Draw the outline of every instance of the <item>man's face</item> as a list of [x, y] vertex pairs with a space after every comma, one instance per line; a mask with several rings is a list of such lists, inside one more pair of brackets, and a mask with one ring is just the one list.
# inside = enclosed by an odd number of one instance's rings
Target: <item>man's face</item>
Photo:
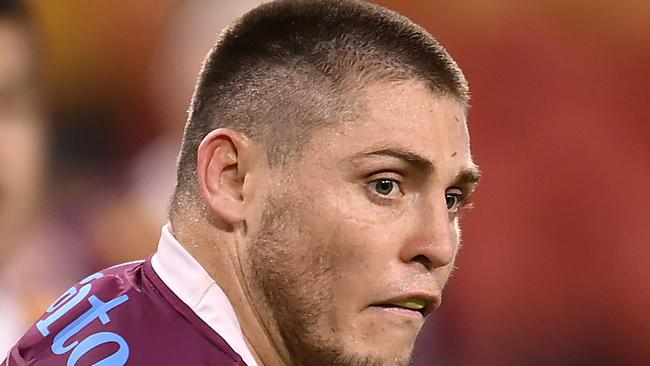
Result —
[[460, 239], [458, 208], [459, 198], [473, 190], [473, 166], [463, 107], [453, 99], [436, 96], [418, 82], [383, 84], [368, 88], [364, 94], [367, 108], [359, 120], [316, 130], [299, 156], [271, 174], [269, 192], [259, 225], [249, 227], [254, 238], [248, 247], [248, 281], [259, 297], [253, 305], [267, 320], [267, 326], [279, 331], [295, 362], [304, 365], [408, 365], [416, 336], [428, 314], [439, 305], [443, 288], [452, 271]]
[[43, 169], [44, 146], [44, 134], [37, 101], [32, 66], [31, 42], [22, 26], [7, 20], [0, 19], [0, 238], [0, 263], [6, 256], [2, 246], [11, 246], [31, 215], [36, 202]]

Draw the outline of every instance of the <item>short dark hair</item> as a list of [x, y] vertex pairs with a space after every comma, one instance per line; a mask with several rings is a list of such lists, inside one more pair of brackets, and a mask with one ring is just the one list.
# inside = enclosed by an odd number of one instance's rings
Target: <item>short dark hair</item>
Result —
[[172, 202], [172, 214], [182, 197], [197, 194], [196, 167], [198, 145], [209, 132], [220, 127], [231, 128], [264, 143], [270, 165], [282, 164], [297, 153], [316, 127], [350, 119], [359, 108], [352, 93], [374, 82], [416, 80], [424, 82], [435, 94], [452, 96], [465, 106], [469, 105], [469, 90], [465, 78], [455, 62], [442, 46], [425, 30], [398, 13], [362, 1], [340, 0], [281, 0], [264, 4], [252, 10], [223, 31], [217, 43], [208, 54], [201, 70], [189, 110], [177, 170], [177, 186]]

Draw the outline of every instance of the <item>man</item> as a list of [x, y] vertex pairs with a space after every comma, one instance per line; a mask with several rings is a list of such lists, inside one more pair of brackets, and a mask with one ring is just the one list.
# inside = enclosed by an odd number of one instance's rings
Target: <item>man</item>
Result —
[[30, 289], [24, 278], [16, 278], [11, 269], [15, 258], [24, 248], [38, 205], [45, 164], [45, 127], [41, 105], [38, 73], [35, 60], [36, 44], [27, 12], [22, 2], [3, 0], [0, 3], [0, 351], [2, 355], [17, 340], [28, 325], [25, 308]]
[[399, 15], [373, 5], [354, 1], [277, 1], [253, 9], [224, 32], [204, 63], [191, 105], [178, 163], [177, 186], [170, 206], [170, 224], [163, 228], [157, 253], [147, 261], [116, 266], [90, 276], [61, 296], [11, 351], [5, 364], [66, 365], [408, 365], [415, 338], [427, 315], [440, 305], [442, 290], [452, 270], [460, 239], [459, 210], [478, 182], [478, 171], [471, 158], [466, 120], [469, 96], [466, 81], [454, 61], [428, 33]]

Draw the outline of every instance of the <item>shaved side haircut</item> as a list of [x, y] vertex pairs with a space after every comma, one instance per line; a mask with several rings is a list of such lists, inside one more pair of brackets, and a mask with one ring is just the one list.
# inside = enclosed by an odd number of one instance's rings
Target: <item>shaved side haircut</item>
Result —
[[280, 0], [259, 6], [246, 14], [222, 33], [218, 41], [208, 54], [200, 73], [191, 103], [177, 167], [177, 184], [170, 210], [171, 219], [178, 214], [184, 203], [198, 198], [196, 171], [198, 146], [208, 133], [216, 128], [231, 128], [264, 145], [270, 166], [281, 166], [298, 154], [315, 128], [353, 120], [363, 112], [361, 96], [364, 87], [377, 82], [422, 81], [436, 95], [453, 97], [467, 108], [469, 104], [469, 91], [465, 77], [447, 51], [424, 29], [397, 13], [362, 1], [324, 0]]

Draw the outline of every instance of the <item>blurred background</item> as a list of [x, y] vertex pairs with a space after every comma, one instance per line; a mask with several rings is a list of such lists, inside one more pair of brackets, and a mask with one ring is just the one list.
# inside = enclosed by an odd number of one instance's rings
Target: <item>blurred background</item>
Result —
[[[428, 323], [418, 342], [415, 365], [650, 365], [650, 2], [641, 0], [451, 1], [381, 0], [381, 4], [405, 14], [435, 35], [458, 61], [470, 81], [474, 97], [470, 120], [474, 154], [486, 176], [475, 198], [476, 207], [464, 216], [464, 244], [456, 273], [446, 291], [443, 307]], [[87, 274], [116, 263], [143, 258], [154, 251], [174, 181], [174, 167], [191, 92], [204, 55], [224, 25], [260, 1], [157, 0], [119, 1], [27, 1], [25, 10], [0, 0], [0, 287], [0, 354], [62, 292]]]

